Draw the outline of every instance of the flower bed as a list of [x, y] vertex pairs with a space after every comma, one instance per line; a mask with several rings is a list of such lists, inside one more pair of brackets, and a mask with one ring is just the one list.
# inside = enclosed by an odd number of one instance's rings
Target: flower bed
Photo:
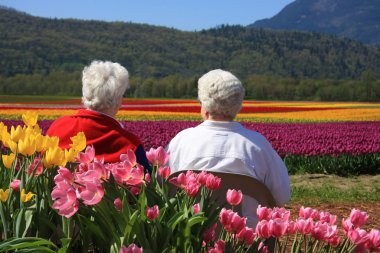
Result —
[[59, 149], [57, 139], [42, 135], [42, 128], [37, 123], [37, 115], [23, 115], [23, 127], [19, 124], [10, 129], [0, 123], [1, 142], [3, 147], [0, 163], [0, 224], [1, 234], [0, 251], [5, 252], [203, 252], [267, 252], [270, 240], [276, 240], [275, 252], [281, 253], [290, 248], [292, 252], [380, 252], [380, 231], [374, 228], [362, 229], [368, 218], [368, 214], [353, 208], [348, 218], [342, 221], [339, 230], [336, 216], [330, 213], [306, 207], [300, 207], [298, 218], [291, 220], [289, 210], [277, 207], [271, 208], [259, 206], [256, 213], [260, 221], [255, 229], [249, 226], [246, 219], [234, 211], [234, 207], [240, 204], [243, 193], [237, 189], [228, 189], [225, 202], [212, 202], [212, 195], [223, 183], [220, 178], [205, 172], [197, 173], [189, 171], [170, 178], [170, 168], [165, 166], [168, 156], [162, 147], [152, 148], [147, 152], [148, 159], [153, 168], [153, 173], [144, 175], [144, 169], [137, 163], [133, 151], [121, 155], [119, 163], [105, 164], [95, 157], [95, 150], [91, 147], [85, 147], [86, 139], [82, 132], [71, 138], [72, 144], [69, 150]]

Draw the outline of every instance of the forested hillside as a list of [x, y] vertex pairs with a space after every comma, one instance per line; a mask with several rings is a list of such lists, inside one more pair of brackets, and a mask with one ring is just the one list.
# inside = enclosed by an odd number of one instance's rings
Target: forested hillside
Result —
[[127, 95], [139, 97], [196, 97], [196, 82], [200, 75], [214, 68], [228, 69], [242, 79], [247, 91], [247, 97], [258, 99], [339, 100], [359, 100], [374, 101], [380, 98], [380, 49], [362, 44], [358, 42], [315, 33], [272, 31], [234, 26], [221, 26], [217, 28], [198, 32], [185, 32], [169, 28], [130, 23], [51, 19], [35, 17], [6, 8], [0, 8], [0, 94], [56, 94], [79, 95], [81, 91], [80, 82], [81, 70], [94, 59], [117, 61], [127, 67], [131, 75], [131, 89]]

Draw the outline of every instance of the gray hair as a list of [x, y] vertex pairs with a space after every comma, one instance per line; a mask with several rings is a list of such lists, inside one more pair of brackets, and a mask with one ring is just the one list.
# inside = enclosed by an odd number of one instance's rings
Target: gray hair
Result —
[[129, 85], [129, 74], [127, 70], [118, 63], [114, 63], [109, 61], [93, 61], [89, 66], [85, 67], [82, 73], [82, 102], [86, 108], [102, 112], [109, 110], [118, 110], [120, 105], [120, 101]]
[[208, 72], [201, 77], [198, 81], [198, 98], [202, 104], [205, 110], [212, 116], [216, 116], [228, 119], [232, 119], [236, 117], [236, 115], [241, 109], [245, 91], [239, 79], [229, 72], [220, 69], [216, 69]]

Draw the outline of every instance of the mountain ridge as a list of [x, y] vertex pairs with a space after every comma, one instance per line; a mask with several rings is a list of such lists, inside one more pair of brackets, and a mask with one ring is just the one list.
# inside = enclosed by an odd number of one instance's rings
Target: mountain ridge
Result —
[[294, 30], [320, 32], [331, 34], [360, 41], [366, 44], [380, 46], [380, 1], [372, 0], [363, 0], [359, 1], [355, 0], [296, 0], [283, 8], [280, 12], [271, 18], [259, 20], [247, 27], [276, 29], [285, 30]]

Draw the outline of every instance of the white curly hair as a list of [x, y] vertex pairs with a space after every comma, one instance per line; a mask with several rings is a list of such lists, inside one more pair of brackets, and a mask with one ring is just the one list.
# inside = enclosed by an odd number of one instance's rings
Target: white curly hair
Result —
[[231, 73], [227, 71], [219, 69], [215, 69], [210, 71], [202, 76], [198, 81], [198, 98], [201, 103], [203, 107], [212, 117], [216, 117], [228, 119], [234, 119], [242, 107], [242, 103], [244, 98], [245, 90], [241, 83], [239, 79]]
[[114, 63], [109, 61], [102, 61], [94, 60], [90, 65], [85, 67], [82, 73], [82, 102], [86, 108], [102, 112], [107, 112], [112, 111], [117, 112], [121, 104], [121, 100], [125, 92], [129, 87], [129, 74], [126, 68], [125, 68], [118, 63]]

